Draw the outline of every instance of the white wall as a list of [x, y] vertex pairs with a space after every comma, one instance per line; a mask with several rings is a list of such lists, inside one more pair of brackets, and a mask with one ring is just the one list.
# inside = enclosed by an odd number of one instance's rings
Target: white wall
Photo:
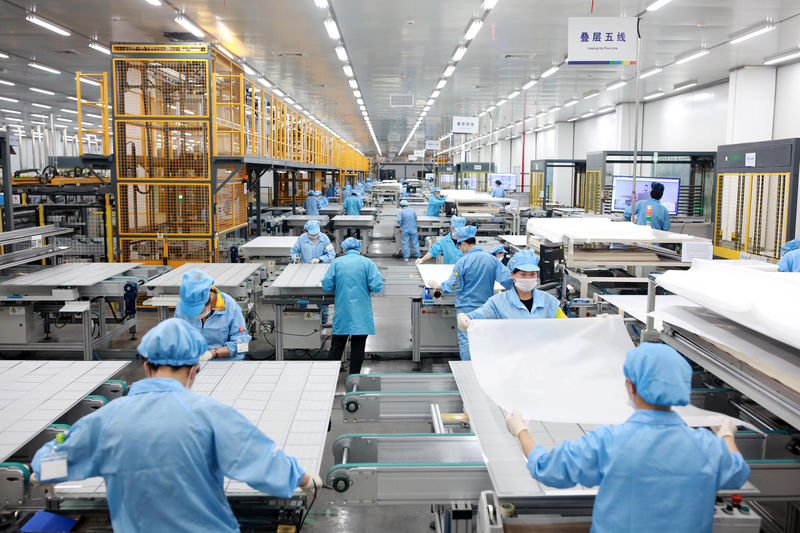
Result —
[[551, 128], [540, 132], [536, 135], [536, 159], [547, 159], [556, 157], [555, 143], [556, 139], [555, 128]]
[[800, 62], [777, 69], [777, 77], [775, 99], [775, 113], [773, 129], [773, 139], [800, 137], [800, 98], [798, 98], [798, 87], [800, 87]]
[[617, 121], [614, 113], [609, 113], [591, 119], [575, 122], [573, 152], [573, 158], [578, 159], [585, 159], [587, 153], [606, 150], [615, 148], [617, 136]]

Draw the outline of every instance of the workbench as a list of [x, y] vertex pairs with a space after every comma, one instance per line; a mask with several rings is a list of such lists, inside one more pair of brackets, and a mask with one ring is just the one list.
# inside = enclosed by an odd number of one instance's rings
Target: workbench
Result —
[[348, 237], [353, 236], [361, 240], [362, 244], [361, 254], [366, 255], [369, 251], [369, 246], [372, 239], [372, 235], [374, 224], [374, 216], [363, 214], [361, 215], [337, 215], [332, 220], [334, 230], [336, 250], [338, 254], [343, 254], [341, 243]]
[[305, 224], [310, 220], [316, 220], [320, 222], [320, 226], [323, 230], [329, 225], [329, 217], [324, 215], [288, 215], [285, 220], [288, 226], [289, 234], [291, 236], [298, 236], [305, 232]]

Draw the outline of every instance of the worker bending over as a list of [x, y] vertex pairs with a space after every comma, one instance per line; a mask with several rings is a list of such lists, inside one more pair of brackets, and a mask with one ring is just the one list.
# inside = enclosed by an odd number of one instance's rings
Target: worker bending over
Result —
[[[308, 220], [304, 226], [305, 232], [296, 240], [290, 251], [291, 258], [294, 263], [302, 263], [311, 264], [332, 262], [335, 257], [335, 249], [327, 235], [321, 233], [320, 228], [320, 224], [318, 220]], [[322, 324], [327, 324], [329, 317], [329, 305], [319, 305]]]
[[396, 220], [400, 227], [402, 247], [402, 253], [404, 261], [409, 262], [410, 251], [409, 242], [413, 247], [415, 258], [420, 258], [420, 253], [419, 240], [417, 228], [417, 216], [415, 211], [409, 205], [408, 201], [402, 200], [400, 203], [401, 209], [397, 216]]
[[[441, 291], [446, 294], [456, 292], [456, 308], [458, 313], [469, 313], [482, 306], [493, 295], [495, 281], [507, 289], [511, 289], [513, 284], [510, 272], [497, 258], [484, 252], [482, 248], [478, 247], [475, 237], [478, 229], [473, 226], [466, 226], [458, 229], [456, 235], [457, 241], [464, 256], [457, 261], [449, 278], [440, 285], [433, 283], [433, 288]], [[467, 333], [461, 330], [457, 332], [461, 360], [470, 360], [469, 345]]]
[[438, 188], [434, 188], [432, 196], [429, 199], [426, 214], [426, 216], [439, 216], [441, 207], [446, 203], [446, 199], [441, 195], [441, 190]]
[[[224, 492], [224, 477], [244, 482], [259, 491], [281, 498], [290, 498], [299, 484], [310, 500], [323, 485], [318, 475], [304, 472], [297, 460], [276, 447], [275, 443], [235, 409], [211, 398], [191, 393], [190, 389], [199, 370], [199, 357], [208, 349], [205, 340], [198, 331], [179, 319], [169, 319], [152, 328], [142, 339], [137, 351], [144, 357], [145, 379], [135, 382], [126, 396], [116, 399], [73, 424], [63, 442], [51, 441], [36, 452], [32, 465], [39, 482], [54, 483], [103, 476], [113, 530], [118, 532], [161, 531], [194, 533], [199, 531], [238, 532], [240, 528]], [[66, 476], [51, 479], [49, 473], [58, 462]]]
[[505, 196], [505, 191], [500, 180], [496, 180], [495, 182], [495, 186], [492, 191], [492, 196], [496, 198], [504, 198]]
[[549, 451], [536, 445], [519, 413], [515, 410], [505, 419], [509, 431], [520, 440], [531, 475], [542, 483], [555, 488], [567, 488], [579, 484], [589, 487], [599, 485], [599, 492], [593, 504], [592, 533], [685, 532], [711, 533], [716, 495], [719, 490], [741, 488], [751, 473], [734, 441], [735, 425], [726, 417], [716, 436], [707, 430], [690, 428], [671, 407], [689, 404], [691, 387], [691, 367], [673, 348], [662, 344], [642, 343], [638, 348], [629, 351], [624, 365], [625, 385], [637, 411], [622, 425], [599, 427], [573, 442], [565, 442]]
[[360, 255], [362, 243], [356, 239], [351, 237], [344, 240], [341, 246], [346, 255], [334, 259], [321, 282], [323, 290], [327, 292], [335, 291], [333, 325], [331, 346], [328, 359], [340, 361], [349, 336], [351, 344], [350, 374], [360, 373], [364, 357], [367, 335], [375, 335], [375, 328], [370, 293], [379, 293], [383, 287], [383, 279], [376, 265], [369, 259]]
[[632, 210], [630, 208], [625, 210], [624, 218], [630, 221], [633, 215], [637, 225], [647, 225], [647, 212], [649, 206], [651, 209], [651, 219], [650, 224], [653, 229], [667, 231], [671, 228], [671, 223], [669, 213], [665, 207], [660, 202], [664, 192], [664, 184], [657, 182], [653, 182], [650, 194], [650, 199], [636, 203]]
[[241, 307], [235, 299], [217, 289], [212, 278], [200, 269], [194, 268], [183, 274], [180, 290], [180, 298], [173, 317], [183, 320], [202, 333], [209, 347], [199, 360], [204, 361], [211, 359], [240, 360], [244, 359], [244, 352], [239, 350], [241, 345], [251, 341]]
[[489, 253], [494, 256], [499, 260], [505, 265], [509, 264], [508, 263], [507, 256], [507, 252], [504, 246], [500, 245], [497, 245], [490, 250]]
[[451, 230], [448, 234], [438, 239], [426, 254], [415, 262], [418, 265], [441, 255], [443, 256], [443, 264], [455, 264], [463, 255], [457, 244], [456, 237], [456, 232], [458, 228], [466, 226], [466, 219], [453, 215], [450, 220]]
[[321, 190], [317, 190], [319, 191], [315, 191], [315, 195], [318, 201], [318, 204], [319, 208], [327, 207], [329, 204], [327, 197], [323, 194]]
[[780, 272], [800, 272], [800, 239], [795, 239], [784, 244], [781, 249], [781, 257], [777, 264], [778, 270]]
[[363, 207], [363, 203], [355, 191], [349, 197], [344, 200], [343, 206], [345, 210], [345, 215], [360, 215], [360, 211]]
[[514, 285], [514, 290], [509, 290], [494, 295], [484, 304], [479, 308], [467, 314], [461, 313], [457, 315], [458, 327], [460, 331], [466, 332], [472, 319], [528, 319], [551, 318], [568, 318], [561, 309], [558, 300], [551, 295], [535, 288], [538, 284], [539, 258], [533, 251], [523, 250], [513, 256], [508, 265]]

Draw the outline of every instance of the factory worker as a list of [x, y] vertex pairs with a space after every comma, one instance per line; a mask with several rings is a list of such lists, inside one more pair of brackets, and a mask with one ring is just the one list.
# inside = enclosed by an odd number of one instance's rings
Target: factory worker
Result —
[[[483, 305], [493, 295], [495, 281], [507, 289], [511, 289], [513, 284], [510, 271], [495, 257], [484, 252], [482, 248], [478, 247], [475, 238], [478, 229], [473, 226], [466, 226], [458, 229], [456, 233], [457, 242], [464, 256], [457, 261], [449, 278], [439, 286], [434, 282], [433, 289], [439, 289], [446, 294], [456, 292], [456, 308], [458, 313], [470, 313]], [[457, 334], [459, 345], [460, 356], [462, 360], [470, 360], [468, 336], [466, 332], [459, 330]]]
[[343, 206], [345, 210], [345, 215], [360, 215], [360, 211], [363, 207], [363, 202], [354, 191], [344, 202]]
[[495, 186], [492, 191], [492, 196], [496, 198], [504, 198], [505, 196], [505, 191], [500, 180], [496, 180], [495, 182]]
[[402, 254], [405, 262], [409, 262], [410, 252], [410, 245], [413, 247], [415, 258], [421, 258], [417, 225], [417, 214], [405, 199], [400, 202], [401, 209], [396, 218], [401, 230]]
[[429, 198], [426, 216], [439, 216], [441, 207], [445, 205], [446, 201], [445, 197], [441, 195], [441, 190], [438, 188], [433, 188], [433, 195]]
[[329, 198], [333, 198], [337, 196], [338, 194], [338, 187], [333, 186], [335, 185], [331, 185], [327, 188], [326, 195]]
[[[79, 419], [71, 428], [62, 444], [54, 440], [37, 451], [32, 464], [38, 481], [52, 483], [103, 476], [113, 530], [118, 532], [161, 531], [194, 533], [200, 531], [239, 532], [239, 525], [224, 494], [224, 477], [244, 482], [256, 490], [281, 498], [290, 498], [299, 485], [311, 500], [323, 483], [318, 475], [304, 472], [294, 457], [288, 456], [266, 435], [234, 408], [189, 391], [199, 370], [199, 357], [207, 348], [204, 338], [198, 331], [179, 319], [169, 319], [152, 328], [142, 339], [137, 351], [145, 358], [144, 369], [146, 378], [133, 383], [128, 394]], [[54, 459], [66, 456], [66, 476], [49, 480]]]
[[778, 272], [800, 272], [800, 239], [795, 239], [788, 242], [781, 247], [781, 259], [777, 262]]
[[451, 218], [451, 231], [446, 235], [438, 239], [426, 254], [415, 262], [418, 265], [441, 255], [443, 256], [443, 264], [455, 264], [463, 255], [457, 244], [456, 236], [456, 232], [458, 228], [466, 226], [466, 219], [453, 215]]
[[319, 203], [314, 190], [309, 191], [308, 195], [304, 202], [304, 207], [307, 215], [319, 215]]
[[[327, 236], [320, 231], [320, 224], [318, 220], [308, 220], [304, 226], [305, 232], [298, 238], [290, 250], [290, 254], [293, 262], [298, 263], [331, 263], [336, 256], [334, 247]], [[329, 317], [329, 305], [321, 305], [317, 307], [321, 310], [321, 320], [323, 324], [327, 324]]]
[[349, 180], [347, 180], [345, 186], [343, 190], [343, 196], [348, 197], [350, 196], [353, 191], [353, 188]]
[[323, 195], [322, 191], [316, 191], [315, 195], [316, 195], [318, 202], [318, 204], [320, 208], [329, 206], [329, 202], [325, 195]]
[[490, 250], [489, 253], [494, 256], [499, 260], [505, 265], [508, 263], [506, 255], [507, 253], [505, 247], [501, 245], [497, 245]]
[[536, 445], [520, 414], [516, 410], [505, 419], [509, 431], [520, 440], [531, 475], [546, 485], [557, 488], [567, 488], [579, 484], [589, 487], [599, 485], [592, 517], [592, 533], [642, 532], [646, 531], [711, 533], [716, 495], [719, 490], [741, 488], [751, 473], [734, 441], [735, 427], [727, 416], [715, 435], [706, 429], [691, 429], [671, 407], [690, 404], [691, 367], [673, 348], [662, 344], [642, 343], [638, 348], [629, 351], [624, 365], [625, 385], [636, 411], [623, 425], [599, 427], [575, 441], [565, 442], [549, 451]]
[[201, 356], [201, 361], [212, 359], [239, 360], [244, 359], [244, 353], [239, 351], [239, 344], [250, 342], [251, 338], [248, 332], [241, 308], [237, 301], [229, 295], [223, 293], [213, 286], [214, 280], [202, 270], [195, 268], [184, 273], [180, 289], [180, 298], [175, 310], [174, 316], [185, 321], [203, 334], [209, 347], [208, 351]]
[[334, 260], [322, 280], [322, 289], [328, 292], [335, 291], [333, 326], [331, 345], [328, 360], [340, 361], [348, 339], [351, 344], [350, 374], [359, 374], [363, 363], [367, 335], [375, 335], [375, 330], [370, 293], [379, 293], [383, 287], [383, 279], [376, 265], [369, 259], [360, 255], [361, 241], [351, 237], [344, 240], [341, 246], [346, 254]]
[[527, 319], [550, 318], [567, 318], [559, 306], [559, 301], [551, 295], [535, 288], [538, 284], [539, 258], [533, 251], [524, 250], [514, 254], [508, 265], [514, 285], [514, 289], [494, 295], [484, 304], [476, 310], [466, 314], [462, 313], [457, 316], [459, 330], [466, 332], [472, 319]]
[[624, 211], [624, 218], [629, 221], [634, 214], [636, 225], [647, 225], [647, 208], [651, 206], [651, 220], [650, 224], [653, 229], [667, 231], [671, 228], [671, 223], [669, 213], [665, 207], [660, 202], [664, 192], [664, 184], [657, 182], [653, 182], [650, 193], [651, 199], [635, 203], [633, 209], [629, 208]]

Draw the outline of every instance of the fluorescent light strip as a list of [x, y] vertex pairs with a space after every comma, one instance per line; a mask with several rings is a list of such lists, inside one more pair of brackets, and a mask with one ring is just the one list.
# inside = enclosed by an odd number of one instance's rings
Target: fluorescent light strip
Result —
[[599, 95], [601, 91], [597, 90], [593, 90], [588, 92], [583, 95], [583, 100], [588, 100], [593, 98]]
[[72, 119], [61, 117], [59, 117], [55, 119], [63, 122], [67, 122], [71, 123], [72, 121]]
[[529, 89], [538, 83], [538, 80], [534, 79], [526, 83], [522, 88], [523, 90], [527, 90]]
[[70, 114], [78, 115], [78, 113], [77, 111], [65, 108], [61, 108], [60, 111], [63, 112]]
[[340, 61], [345, 62], [349, 61], [348, 60], [348, 56], [346, 50], [343, 45], [339, 45], [335, 47], [335, 52]]
[[598, 114], [602, 114], [614, 111], [614, 109], [615, 109], [613, 105], [608, 105], [597, 110]]
[[29, 62], [28, 65], [33, 68], [57, 75], [61, 74], [61, 71], [51, 67], [34, 62]]
[[348, 78], [353, 78], [354, 74], [352, 67], [348, 64], [346, 64], [342, 66], [343, 70], [343, 71]]
[[466, 47], [462, 45], [457, 48], [452, 58], [453, 63], [460, 61], [464, 56], [467, 50], [467, 48]]
[[764, 65], [770, 65], [777, 64], [795, 59], [800, 58], [800, 50], [786, 52], [773, 56], [764, 59]]
[[26, 16], [26, 20], [60, 35], [67, 37], [71, 35], [71, 33], [62, 27], [39, 17], [31, 13]]
[[82, 76], [80, 79], [81, 83], [86, 83], [84, 84], [100, 87], [101, 85], [102, 84], [92, 79], [88, 78]]
[[46, 119], [49, 117], [46, 115], [35, 113], [31, 113], [29, 114], [32, 118], [33, 117], [44, 119]]
[[[48, 109], [48, 110], [52, 108], [53, 107], [48, 105], [37, 103], [31, 103], [32, 106], [44, 109]], [[18, 100], [14, 100], [15, 102]], [[1, 96], [0, 99], [2, 98]]]
[[595, 115], [595, 113], [594, 111], [590, 111], [586, 113], [585, 112], [582, 116], [581, 114], [581, 118], [588, 118]]
[[610, 91], [615, 90], [624, 86], [627, 84], [627, 80], [619, 80], [610, 84], [606, 87], [606, 91]]
[[42, 94], [52, 96], [56, 95], [54, 94], [56, 93], [48, 90], [42, 89], [35, 87], [29, 87], [29, 90], [35, 92]]
[[148, 3], [154, 6], [159, 6], [161, 5], [161, 1], [159, 0], [144, 0]]
[[13, 82], [8, 81], [0, 79], [0, 85], [13, 86], [15, 86], [15, 83]]
[[330, 39], [335, 40], [340, 39], [340, 33], [337, 25], [335, 21], [331, 18], [327, 18], [323, 23], [327, 33]]
[[22, 122], [23, 120], [19, 118], [13, 117], [6, 117], [2, 120], [18, 122]]
[[499, 107], [500, 107], [506, 103], [507, 101], [507, 99], [501, 99], [501, 100], [497, 102], [496, 106]]
[[362, 98], [362, 93], [358, 90], [353, 90], [354, 97], [358, 98]]
[[491, 112], [495, 110], [496, 108], [497, 107], [493, 105], [488, 108], [487, 107], [487, 112]]
[[645, 101], [657, 98], [664, 95], [664, 91], [659, 90], [659, 91], [644, 96], [643, 99]]
[[693, 60], [708, 54], [709, 53], [708, 49], [702, 48], [694, 51], [675, 60], [677, 64], [684, 64], [689, 62]]
[[695, 80], [691, 80], [686, 82], [674, 85], [673, 90], [677, 92], [677, 91], [681, 91], [698, 85], [698, 82]]
[[482, 27], [483, 23], [481, 19], [474, 19], [466, 32], [464, 38], [466, 41], [470, 41], [475, 38], [478, 33]]
[[18, 115], [22, 113], [21, 112], [16, 110], [9, 109], [5, 109], [4, 107], [4, 109], [0, 109], [0, 111], [1, 111], [5, 113]]
[[566, 122], [573, 122], [579, 120], [579, 117], [576, 116], [566, 120], [568, 121]]
[[541, 74], [541, 78], [546, 78], [550, 76], [559, 70], [559, 68], [557, 65], [553, 65], [553, 66]]
[[205, 37], [205, 33], [187, 17], [183, 15], [178, 15], [180, 16], [175, 17], [174, 22], [181, 26], [196, 37], [201, 38]]
[[766, 23], [752, 28], [731, 36], [730, 44], [738, 44], [755, 37], [769, 32], [775, 29], [777, 27], [770, 23]]
[[519, 90], [515, 90], [507, 96], [507, 99], [510, 100], [516, 98], [520, 93], [520, 91]]
[[570, 100], [564, 103], [563, 106], [564, 108], [571, 107], [577, 104], [578, 102], [578, 100], [573, 98], [573, 99]]
[[446, 79], [440, 79], [440, 80], [436, 86], [437, 87], [435, 88], [440, 90], [446, 85], [447, 81]]
[[451, 64], [447, 66], [443, 74], [443, 77], [447, 78], [451, 76], [455, 70], [455, 66]]
[[87, 45], [91, 48], [106, 55], [110, 55], [110, 49], [101, 44], [97, 42], [92, 42]]
[[219, 51], [230, 60], [234, 60], [235, 59], [233, 54], [223, 46], [218, 44], [217, 43], [216, 47], [218, 51]]
[[267, 88], [271, 88], [272, 84], [262, 76], [257, 78], [257, 80], [263, 87]]
[[315, 6], [321, 9], [329, 8], [328, 7], [328, 0], [314, 0]]
[[281, 90], [276, 87], [277, 88], [273, 88], [273, 94], [274, 94], [278, 97], [283, 97], [286, 95]]
[[652, 76], [662, 72], [663, 69], [659, 67], [655, 67], [653, 68], [648, 70], [640, 74], [639, 79], [645, 79]]
[[358, 88], [358, 84], [356, 80], [354, 79], [349, 79], [348, 82], [350, 86], [352, 89], [356, 89]]
[[671, 0], [655, 0], [655, 1], [649, 4], [646, 8], [647, 12], [652, 12], [657, 10], [671, 2]]

